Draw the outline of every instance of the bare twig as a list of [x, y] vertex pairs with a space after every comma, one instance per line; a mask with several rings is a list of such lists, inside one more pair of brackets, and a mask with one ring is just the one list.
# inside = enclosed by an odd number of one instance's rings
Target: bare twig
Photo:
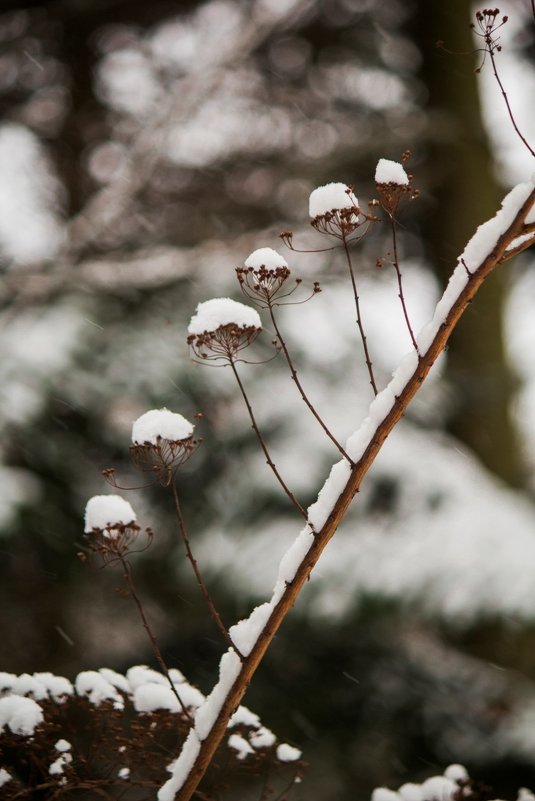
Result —
[[348, 242], [344, 233], [342, 237], [343, 245], [352, 285], [356, 311], [356, 320], [360, 335], [364, 351], [366, 365], [367, 367], [371, 385], [375, 396], [379, 393], [376, 384], [371, 360], [367, 344], [367, 340], [364, 329], [360, 307], [360, 300], [357, 287], [355, 274], [353, 268]]
[[[501, 52], [502, 48], [496, 33], [501, 27], [507, 23], [509, 17], [505, 16], [498, 20], [499, 8], [491, 9], [487, 8], [476, 12], [476, 19], [478, 31], [475, 24], [471, 26], [477, 36], [483, 39], [485, 46], [485, 53], [488, 53], [491, 62], [493, 74], [504, 100], [510, 120], [517, 135], [530, 154], [535, 157], [535, 151], [528, 142], [520, 130], [517, 123], [506, 92], [498, 72], [497, 67], [495, 53]], [[534, 0], [532, 0], [532, 9], [535, 17], [535, 7]], [[481, 66], [475, 71], [480, 72]]]
[[393, 249], [393, 265], [396, 273], [398, 285], [398, 296], [400, 300], [407, 328], [414, 348], [420, 359], [420, 354], [421, 356], [410, 321], [406, 304], [402, 283], [402, 276], [399, 263], [397, 243], [397, 227], [396, 220], [393, 214], [389, 214], [389, 218], [391, 226]]
[[488, 52], [490, 57], [493, 73], [505, 102], [508, 114], [514, 129], [517, 135], [520, 139], [531, 155], [535, 157], [535, 150], [530, 145], [520, 130], [517, 123], [509, 101], [508, 96], [498, 73], [494, 51], [492, 47], [488, 45]]
[[276, 320], [272, 303], [270, 301], [268, 308], [273, 325], [279, 342], [289, 367], [292, 379], [297, 387], [302, 399], [305, 403], [326, 434], [344, 458], [351, 464], [354, 464], [345, 450], [334, 436], [325, 423], [309, 399], [301, 383], [286, 344]]
[[176, 697], [182, 711], [190, 723], [193, 723], [192, 718], [187, 708], [183, 702], [172, 680], [155, 636], [146, 617], [143, 606], [138, 594], [134, 583], [130, 564], [121, 553], [118, 557], [124, 571], [124, 576], [130, 593], [138, 610], [142, 623], [151, 643], [155, 657], [170, 685], [172, 691]]
[[263, 437], [257, 423], [249, 400], [243, 384], [240, 378], [234, 359], [230, 359], [230, 364], [238, 384], [241, 393], [247, 408], [248, 413], [251, 420], [252, 427], [256, 435], [267, 462], [288, 498], [305, 520], [308, 520], [307, 513], [286, 484], [272, 460]]
[[228, 645], [235, 650], [242, 660], [244, 658], [232, 641], [210, 595], [200, 572], [197, 561], [193, 555], [187, 530], [179, 501], [178, 491], [173, 480], [170, 485], [172, 490], [174, 505], [181, 537], [185, 547], [187, 557], [192, 567], [196, 580], [209, 609], [211, 616]]

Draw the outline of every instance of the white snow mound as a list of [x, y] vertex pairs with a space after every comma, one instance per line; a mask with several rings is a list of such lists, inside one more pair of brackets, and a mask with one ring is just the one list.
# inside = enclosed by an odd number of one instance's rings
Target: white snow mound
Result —
[[288, 267], [286, 260], [276, 251], [273, 248], [265, 247], [254, 251], [249, 255], [244, 264], [247, 267], [258, 269], [263, 266], [267, 269], [276, 269], [282, 267]]
[[261, 320], [256, 310], [246, 305], [228, 298], [215, 298], [198, 304], [196, 311], [189, 324], [188, 335], [198, 335], [208, 332], [215, 332], [218, 328], [228, 325], [235, 325], [241, 328], [256, 328], [261, 329]]
[[117, 495], [103, 495], [93, 496], [87, 503], [85, 511], [85, 533], [89, 533], [94, 529], [107, 529], [112, 528], [117, 525], [128, 525], [136, 521], [136, 515], [129, 502]]
[[359, 207], [358, 200], [348, 186], [343, 183], [334, 182], [314, 189], [309, 197], [309, 214], [312, 219], [340, 209], [354, 209]]
[[378, 184], [386, 184], [390, 183], [405, 186], [409, 185], [409, 178], [401, 163], [382, 158], [378, 162], [375, 174], [375, 182]]
[[175, 442], [190, 438], [194, 430], [194, 425], [181, 415], [173, 412], [166, 408], [149, 410], [134, 421], [132, 429], [132, 443], [137, 444], [157, 444], [158, 437]]

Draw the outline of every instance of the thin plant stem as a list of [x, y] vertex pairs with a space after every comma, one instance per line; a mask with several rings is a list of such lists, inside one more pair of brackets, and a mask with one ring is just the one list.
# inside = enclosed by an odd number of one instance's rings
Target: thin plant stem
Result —
[[274, 312], [273, 305], [268, 301], [268, 308], [273, 325], [279, 342], [289, 367], [292, 379], [297, 387], [302, 399], [305, 403], [326, 434], [344, 458], [352, 465], [353, 462], [345, 450], [334, 436], [318, 413], [306, 394], [300, 381], [288, 350], [287, 346], [278, 326]]
[[[517, 124], [512, 110], [509, 101], [508, 97], [497, 70], [495, 57], [492, 45], [487, 40], [487, 48], [491, 61], [494, 76], [497, 82], [505, 102], [509, 117], [516, 133], [531, 155], [535, 157], [535, 152], [521, 132]], [[535, 14], [535, 0], [532, 0], [532, 5], [534, 16]]]
[[237, 654], [243, 661], [243, 656], [232, 641], [228, 632], [219, 614], [203, 580], [197, 561], [194, 556], [192, 551], [188, 534], [181, 508], [179, 500], [178, 491], [174, 480], [170, 484], [172, 491], [175, 510], [181, 537], [185, 548], [187, 557], [192, 567], [196, 580], [214, 621], [227, 643]]
[[342, 240], [350, 275], [355, 303], [356, 313], [356, 320], [364, 350], [365, 360], [372, 388], [375, 396], [378, 394], [378, 391], [374, 376], [372, 364], [367, 344], [367, 340], [364, 329], [362, 319], [360, 308], [360, 301], [354, 272], [347, 240], [344, 234]]
[[398, 285], [398, 296], [400, 300], [407, 328], [414, 348], [419, 358], [421, 358], [421, 356], [410, 321], [403, 291], [401, 270], [399, 264], [397, 241], [397, 229], [395, 217], [391, 214], [389, 214], [390, 223], [391, 225], [393, 249], [393, 264], [396, 273]]
[[181, 698], [170, 676], [168, 668], [163, 658], [157, 641], [148, 621], [141, 601], [138, 594], [133, 580], [131, 567], [129, 563], [121, 553], [118, 557], [124, 570], [124, 574], [128, 587], [130, 593], [137, 607], [142, 623], [151, 643], [155, 657], [170, 685], [171, 689], [175, 696], [185, 716], [192, 725], [193, 722], [192, 718], [187, 708]]
[[262, 435], [259, 428], [246, 392], [238, 372], [234, 360], [230, 359], [229, 361], [248, 411], [251, 423], [267, 462], [290, 501], [303, 517], [308, 522], [308, 516], [306, 512], [284, 481], [272, 460]]

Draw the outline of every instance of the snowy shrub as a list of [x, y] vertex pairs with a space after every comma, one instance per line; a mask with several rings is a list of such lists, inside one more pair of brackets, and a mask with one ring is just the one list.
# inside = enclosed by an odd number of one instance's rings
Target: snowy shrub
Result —
[[[2, 675], [3, 694], [0, 698], [0, 798], [13, 799], [54, 798], [81, 797], [85, 798], [114, 797], [151, 801], [172, 767], [172, 757], [188, 733], [189, 716], [203, 703], [205, 697], [176, 670], [169, 671], [172, 681], [183, 700], [184, 710], [180, 707], [164, 675], [144, 666], [134, 666], [124, 675], [106, 668], [81, 672], [75, 679], [74, 688], [67, 679], [52, 674]], [[278, 740], [249, 709], [240, 706], [231, 719], [218, 758], [218, 764], [213, 766], [209, 783], [218, 797], [231, 798], [246, 777], [270, 773], [274, 793], [291, 784], [302, 775], [304, 765], [299, 750]]]

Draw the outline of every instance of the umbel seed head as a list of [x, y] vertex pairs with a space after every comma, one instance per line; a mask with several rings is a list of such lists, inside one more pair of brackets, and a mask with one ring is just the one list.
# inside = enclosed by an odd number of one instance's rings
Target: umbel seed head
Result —
[[195, 426], [180, 414], [171, 411], [165, 408], [159, 409], [153, 409], [146, 412], [134, 421], [132, 428], [132, 441], [133, 445], [156, 444], [158, 439], [164, 439], [175, 442], [186, 440], [192, 437]]
[[262, 329], [260, 318], [256, 310], [246, 305], [228, 298], [215, 298], [199, 304], [189, 324], [187, 341], [197, 357], [203, 360], [225, 360], [231, 362], [235, 361], [238, 353], [252, 343]]
[[[381, 158], [378, 162], [375, 173], [376, 188], [379, 196], [379, 201], [384, 210], [391, 216], [395, 214], [402, 200], [407, 199], [414, 199], [419, 195], [418, 191], [413, 189], [412, 182], [412, 176], [407, 174], [402, 163], [387, 159]], [[407, 160], [410, 154], [407, 150], [403, 155], [403, 161]]]
[[169, 485], [176, 471], [192, 454], [200, 442], [193, 439], [194, 425], [181, 415], [163, 408], [150, 410], [146, 412], [134, 421], [132, 429], [132, 443], [130, 450], [132, 460], [138, 467], [151, 469], [164, 487]]
[[[95, 495], [86, 503], [84, 533], [87, 538], [90, 550], [99, 554], [106, 563], [118, 558], [122, 558], [130, 549], [132, 545], [137, 539], [141, 529], [136, 523], [136, 515], [129, 503], [119, 495]], [[146, 531], [149, 545], [152, 538], [152, 532]]]
[[119, 496], [111, 495], [100, 495], [94, 496], [87, 502], [85, 510], [85, 523], [84, 532], [89, 533], [96, 531], [106, 532], [108, 537], [113, 538], [119, 528], [133, 524], [137, 520], [136, 515], [130, 503]]
[[350, 235], [362, 222], [360, 218], [361, 212], [358, 201], [350, 187], [342, 183], [334, 182], [314, 189], [309, 198], [309, 214], [311, 218], [311, 223], [319, 232], [332, 235], [338, 238], [344, 238]]
[[[237, 277], [243, 292], [248, 298], [261, 307], [268, 307], [279, 296], [285, 283], [290, 276], [291, 272], [285, 259], [276, 250], [266, 247], [253, 251], [246, 259], [243, 267], [236, 268]], [[284, 297], [292, 292], [283, 294]]]

